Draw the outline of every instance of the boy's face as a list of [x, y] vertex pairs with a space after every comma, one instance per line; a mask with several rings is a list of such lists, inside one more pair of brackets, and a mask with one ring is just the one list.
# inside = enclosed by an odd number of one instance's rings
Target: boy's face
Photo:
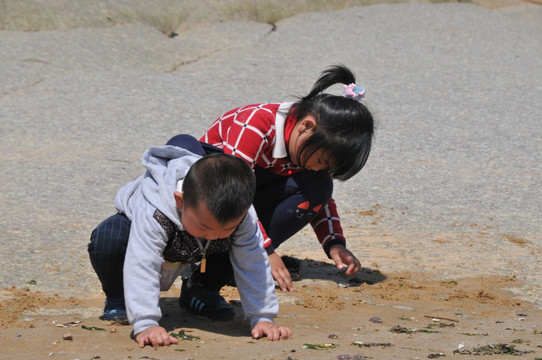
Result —
[[177, 191], [174, 194], [177, 206], [181, 212], [181, 222], [185, 230], [194, 237], [210, 240], [220, 239], [229, 237], [235, 230], [245, 215], [244, 214], [238, 218], [224, 224], [219, 223], [211, 213], [205, 204], [201, 202], [199, 202], [197, 207], [186, 206], [183, 199], [183, 194]]

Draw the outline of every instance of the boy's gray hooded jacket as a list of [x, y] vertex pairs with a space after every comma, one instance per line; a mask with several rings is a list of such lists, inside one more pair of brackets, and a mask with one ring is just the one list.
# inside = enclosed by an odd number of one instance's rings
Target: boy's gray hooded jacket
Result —
[[[115, 201], [115, 206], [119, 212], [124, 213], [131, 221], [130, 236], [124, 264], [124, 291], [128, 318], [137, 334], [149, 327], [158, 325], [161, 314], [159, 304], [161, 271], [164, 260], [163, 255], [168, 239], [164, 230], [153, 215], [157, 209], [173, 222], [180, 230], [184, 230], [174, 197], [178, 181], [183, 179], [190, 167], [200, 157], [184, 149], [172, 146], [150, 147], [143, 155], [142, 161], [147, 170], [145, 174], [121, 188], [117, 194]], [[274, 281], [271, 274], [268, 257], [263, 247], [263, 238], [258, 225], [256, 212], [252, 206], [244, 220], [232, 235], [233, 242], [230, 251], [230, 256], [245, 315], [250, 318], [252, 326], [261, 321], [273, 322], [273, 318], [278, 312], [278, 304], [274, 291]]]

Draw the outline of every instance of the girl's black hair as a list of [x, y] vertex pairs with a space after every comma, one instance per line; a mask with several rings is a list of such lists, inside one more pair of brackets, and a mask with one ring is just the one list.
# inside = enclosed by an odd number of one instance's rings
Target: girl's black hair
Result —
[[256, 185], [255, 175], [249, 165], [239, 157], [221, 153], [206, 155], [194, 163], [190, 168], [183, 181], [182, 189], [186, 206], [197, 207], [200, 202], [204, 203], [218, 222], [223, 224], [239, 218], [248, 210], [252, 203], [255, 195]]
[[330, 165], [329, 171], [331, 176], [339, 180], [347, 180], [359, 172], [367, 161], [370, 151], [374, 132], [373, 117], [369, 110], [358, 100], [322, 93], [326, 89], [335, 84], [343, 84], [348, 85], [355, 82], [355, 75], [345, 65], [335, 65], [322, 72], [309, 94], [293, 104], [288, 116], [296, 116], [298, 122], [308, 115], [313, 115], [316, 119], [317, 124], [312, 134], [301, 145], [298, 150], [299, 165], [303, 167], [307, 160], [319, 150], [324, 150], [324, 156]]

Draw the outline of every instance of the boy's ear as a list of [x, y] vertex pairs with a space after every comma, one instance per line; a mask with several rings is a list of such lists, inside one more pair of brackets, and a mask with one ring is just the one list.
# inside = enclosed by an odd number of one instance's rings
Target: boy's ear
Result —
[[175, 199], [177, 208], [180, 210], [182, 209], [183, 203], [184, 201], [183, 197], [183, 193], [179, 192], [180, 191], [175, 191], [174, 194]]

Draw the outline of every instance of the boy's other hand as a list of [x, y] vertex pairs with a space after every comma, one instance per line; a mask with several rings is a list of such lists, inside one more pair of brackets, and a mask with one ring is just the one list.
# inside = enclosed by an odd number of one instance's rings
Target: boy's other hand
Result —
[[280, 327], [273, 323], [269, 322], [260, 322], [255, 325], [251, 331], [252, 337], [256, 339], [266, 336], [269, 341], [276, 341], [282, 339], [288, 339], [291, 335], [291, 330], [286, 327]]
[[333, 245], [330, 250], [330, 255], [339, 270], [343, 269], [344, 265], [348, 266], [346, 272], [345, 270], [345, 275], [352, 275], [357, 273], [361, 268], [361, 264], [359, 260], [348, 250], [342, 245]]
[[169, 335], [169, 334], [163, 327], [157, 326], [152, 326], [143, 331], [135, 336], [135, 340], [142, 349], [145, 345], [151, 344], [153, 347], [164, 346], [168, 346], [171, 344], [177, 344], [179, 340]]
[[282, 291], [288, 291], [292, 292], [294, 290], [292, 282], [290, 273], [286, 267], [280, 256], [275, 252], [274, 252], [268, 256], [270, 261], [272, 276], [277, 282]]

